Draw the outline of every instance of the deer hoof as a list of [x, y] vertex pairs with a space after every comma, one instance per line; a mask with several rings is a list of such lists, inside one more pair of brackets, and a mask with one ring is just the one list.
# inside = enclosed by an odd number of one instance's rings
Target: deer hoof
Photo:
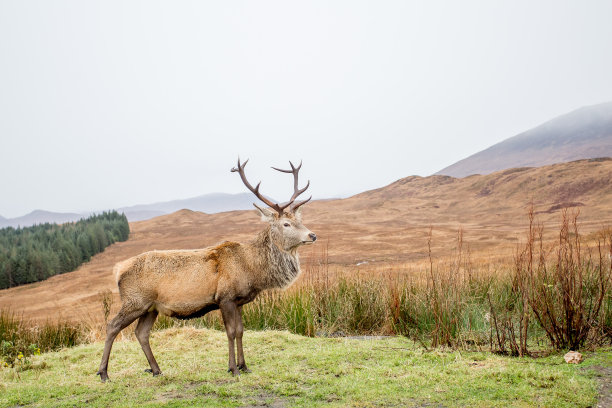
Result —
[[240, 370], [239, 372], [238, 368], [229, 368], [228, 371], [229, 372], [233, 375], [231, 376], [239, 376], [240, 374]]
[[246, 364], [242, 365], [240, 365], [239, 364], [238, 369], [244, 373], [249, 373], [253, 372], [251, 370], [247, 368]]
[[99, 375], [102, 382], [105, 383], [109, 378], [106, 371], [99, 371], [95, 374], [98, 375]]
[[147, 373], [151, 373], [154, 377], [157, 376], [162, 375], [162, 373], [163, 372], [159, 371], [156, 372], [149, 368], [150, 369], [145, 369], [144, 372]]

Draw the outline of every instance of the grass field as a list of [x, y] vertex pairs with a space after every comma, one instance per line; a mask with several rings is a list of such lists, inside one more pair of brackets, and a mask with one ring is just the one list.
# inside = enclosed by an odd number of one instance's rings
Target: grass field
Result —
[[96, 374], [103, 345], [99, 342], [30, 357], [30, 365], [0, 369], [0, 406], [104, 407], [109, 406], [273, 406], [398, 406], [437, 407], [472, 406], [476, 407], [509, 406], [583, 407], [594, 406], [597, 400], [599, 376], [612, 371], [612, 354], [609, 349], [585, 353], [586, 361], [580, 365], [567, 365], [560, 353], [541, 358], [511, 358], [488, 353], [435, 350], [427, 351], [403, 337], [364, 340], [341, 338], [310, 338], [279, 331], [248, 331], [245, 335], [245, 351], [248, 364], [253, 372], [233, 379], [227, 371], [227, 341], [223, 331], [179, 327], [155, 332], [152, 336], [152, 346], [164, 374], [157, 378], [143, 372], [148, 365], [137, 341], [126, 340], [115, 343], [109, 366], [110, 383], [102, 384]]

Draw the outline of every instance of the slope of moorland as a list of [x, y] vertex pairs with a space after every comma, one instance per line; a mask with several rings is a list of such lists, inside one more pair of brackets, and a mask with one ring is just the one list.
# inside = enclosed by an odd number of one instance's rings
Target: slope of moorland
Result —
[[[538, 168], [521, 168], [459, 179], [447, 176], [407, 177], [382, 188], [366, 192], [346, 199], [314, 202], [304, 206], [304, 223], [319, 236], [317, 244], [301, 250], [303, 265], [307, 265], [327, 248], [329, 263], [345, 270], [380, 270], [389, 266], [405, 268], [428, 257], [427, 240], [429, 228], [433, 228], [432, 251], [435, 258], [450, 255], [455, 247], [458, 228], [463, 230], [465, 247], [470, 249], [474, 262], [507, 262], [518, 242], [523, 238], [527, 224], [527, 209], [532, 202], [549, 238], [554, 238], [562, 207], [578, 208], [583, 232], [595, 231], [612, 224], [612, 159], [597, 159], [557, 164]], [[56, 318], [80, 320], [89, 315], [100, 315], [100, 292], [108, 289], [117, 292], [111, 269], [116, 262], [151, 249], [201, 248], [226, 240], [248, 241], [253, 235], [264, 227], [255, 211], [239, 211], [211, 214], [182, 210], [175, 213], [145, 221], [131, 223], [131, 233], [128, 241], [113, 245], [74, 272], [53, 277], [43, 282], [0, 291], [0, 309], [10, 309], [29, 318], [39, 319]]]
[[470, 156], [439, 171], [437, 175], [447, 175], [455, 177], [463, 177], [473, 174], [486, 174], [505, 169], [528, 166], [541, 166], [574, 160], [612, 156], [612, 102], [600, 104], [581, 108], [553, 119], [537, 127], [505, 140]]

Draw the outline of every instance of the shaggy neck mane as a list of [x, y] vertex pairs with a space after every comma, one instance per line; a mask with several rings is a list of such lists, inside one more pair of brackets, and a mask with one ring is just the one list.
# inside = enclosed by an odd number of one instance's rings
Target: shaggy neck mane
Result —
[[259, 285], [261, 289], [284, 288], [288, 286], [296, 279], [300, 272], [299, 258], [297, 252], [297, 248], [290, 251], [286, 251], [279, 247], [273, 242], [271, 227], [269, 226], [264, 230], [251, 242], [251, 246], [255, 249], [258, 254], [259, 261], [257, 266], [259, 278]]

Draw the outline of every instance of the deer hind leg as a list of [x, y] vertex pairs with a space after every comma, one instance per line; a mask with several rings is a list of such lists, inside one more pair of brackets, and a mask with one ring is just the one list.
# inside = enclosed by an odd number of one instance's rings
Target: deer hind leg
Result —
[[139, 318], [138, 323], [135, 330], [135, 334], [150, 365], [150, 369], [145, 370], [145, 372], [149, 372], [156, 376], [162, 374], [150, 348], [149, 340], [150, 332], [159, 313], [155, 310], [146, 313]]
[[252, 372], [248, 368], [245, 361], [242, 341], [243, 333], [242, 306], [238, 306], [236, 310], [235, 323], [235, 330], [237, 349], [238, 359], [237, 364], [237, 368], [242, 371], [248, 373]]
[[219, 305], [221, 311], [228, 340], [229, 356], [229, 366], [228, 371], [232, 373], [233, 376], [239, 375], [239, 371], [236, 364], [235, 353], [236, 324], [237, 307], [235, 303], [231, 302], [225, 302]]
[[107, 325], [107, 336], [100, 366], [97, 375], [100, 375], [102, 381], [105, 382], [108, 378], [107, 372], [109, 357], [113, 343], [118, 333], [147, 311], [145, 307], [144, 311], [142, 308], [134, 308], [128, 305], [124, 304], [119, 312]]

